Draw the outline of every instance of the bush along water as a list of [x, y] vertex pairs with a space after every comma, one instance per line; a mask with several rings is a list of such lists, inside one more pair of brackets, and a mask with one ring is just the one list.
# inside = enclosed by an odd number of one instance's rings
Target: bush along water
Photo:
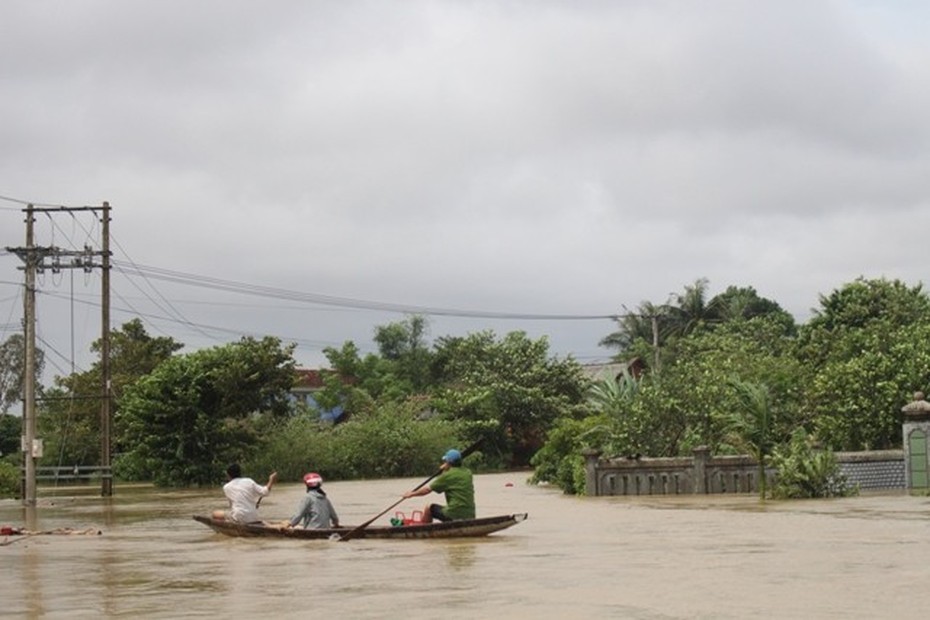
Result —
[[858, 494], [858, 487], [850, 486], [840, 469], [833, 451], [818, 448], [815, 441], [802, 429], [798, 429], [793, 434], [788, 444], [774, 448], [768, 462], [776, 471], [776, 481], [771, 493], [773, 498], [781, 499], [843, 497]]
[[461, 428], [456, 423], [437, 419], [419, 420], [416, 402], [391, 403], [367, 413], [354, 415], [349, 421], [340, 424], [322, 423], [311, 415], [297, 416], [272, 431], [262, 449], [243, 462], [249, 471], [263, 473], [278, 470], [281, 481], [297, 481], [308, 471], [316, 471], [329, 480], [417, 476], [432, 473], [438, 466], [439, 458], [448, 448], [467, 444], [468, 440], [462, 438]]
[[7, 460], [0, 460], [0, 499], [13, 498], [18, 498], [20, 493], [20, 483], [21, 479], [20, 468]]

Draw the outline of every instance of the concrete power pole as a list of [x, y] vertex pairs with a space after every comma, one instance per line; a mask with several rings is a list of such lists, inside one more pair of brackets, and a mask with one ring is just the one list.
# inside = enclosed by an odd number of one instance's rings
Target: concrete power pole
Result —
[[101, 481], [101, 495], [105, 497], [111, 496], [113, 492], [111, 469], [111, 381], [110, 358], [110, 264], [109, 233], [110, 207], [108, 202], [104, 202], [102, 209], [102, 248], [101, 257], [102, 275], [101, 360], [102, 396], [100, 423], [101, 433], [100, 437], [101, 445], [101, 466], [105, 468]]
[[29, 507], [36, 506], [36, 419], [35, 396], [35, 325], [36, 321], [35, 302], [35, 290], [36, 266], [40, 259], [34, 248], [34, 221], [33, 204], [28, 204], [26, 211], [26, 251], [23, 256], [25, 264], [24, 326], [25, 350], [23, 376], [24, 408], [23, 417], [23, 441], [21, 446], [24, 462], [23, 505]]
[[[36, 460], [41, 457], [41, 442], [36, 437], [36, 382], [35, 371], [36, 349], [36, 312], [35, 303], [37, 271], [81, 268], [87, 273], [97, 267], [102, 268], [101, 389], [100, 437], [102, 496], [111, 496], [113, 491], [111, 468], [111, 384], [110, 353], [110, 242], [109, 234], [110, 205], [105, 201], [101, 207], [36, 207], [30, 203], [26, 209], [26, 246], [21, 248], [6, 248], [18, 255], [25, 264], [24, 329], [25, 348], [23, 378], [23, 399], [24, 403], [22, 449], [24, 455], [23, 506], [36, 506]], [[79, 211], [102, 212], [102, 249], [96, 252], [86, 245], [83, 251], [65, 250], [54, 246], [42, 247], [35, 245], [34, 234], [35, 212], [63, 212], [71, 213]], [[60, 261], [63, 256], [72, 258], [70, 263]], [[94, 263], [94, 256], [100, 256], [100, 265]]]

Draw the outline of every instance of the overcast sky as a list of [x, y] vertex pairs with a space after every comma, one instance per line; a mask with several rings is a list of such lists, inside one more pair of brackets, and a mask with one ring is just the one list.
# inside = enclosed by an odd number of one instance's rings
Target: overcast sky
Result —
[[[607, 317], [646, 302], [662, 303], [699, 278], [708, 278], [711, 296], [732, 285], [753, 287], [804, 322], [823, 296], [860, 276], [896, 278], [914, 286], [926, 280], [930, 239], [930, 5], [922, 2], [862, 1], [473, 1], [323, 2], [6, 0], [0, 11], [0, 247], [24, 246], [23, 203], [71, 206], [111, 204], [113, 255], [113, 326], [140, 315], [151, 335], [169, 335], [193, 349], [235, 341], [239, 334], [274, 335], [296, 343], [301, 365], [323, 364], [322, 348], [351, 340], [371, 352], [373, 327], [404, 319], [403, 310], [446, 309], [465, 316], [432, 316], [431, 338], [486, 329], [549, 337], [553, 354], [590, 362], [610, 357], [597, 342], [616, 328]], [[100, 271], [41, 276], [38, 332], [56, 375], [90, 365], [89, 343], [99, 335]], [[89, 214], [56, 213], [36, 221], [36, 244], [75, 247], [99, 243], [99, 226]], [[0, 258], [0, 338], [15, 332], [22, 316], [22, 262], [5, 251]], [[209, 281], [278, 289], [304, 295], [253, 296], [135, 275], [125, 268], [134, 264]], [[525, 318], [481, 319], [482, 313], [503, 313]], [[390, 313], [364, 307], [390, 303]]]

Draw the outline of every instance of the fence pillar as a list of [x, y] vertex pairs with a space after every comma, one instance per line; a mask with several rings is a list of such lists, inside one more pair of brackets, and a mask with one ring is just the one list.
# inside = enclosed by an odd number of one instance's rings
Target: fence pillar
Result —
[[903, 441], [905, 468], [905, 486], [909, 489], [930, 489], [930, 457], [928, 457], [928, 438], [930, 438], [930, 404], [925, 400], [923, 392], [915, 392], [912, 402], [902, 407], [903, 419]]
[[602, 451], [594, 449], [586, 449], [582, 451], [585, 461], [585, 494], [588, 496], [595, 496], [599, 495], [598, 483], [596, 466]]
[[711, 452], [709, 447], [705, 446], [699, 446], [693, 450], [693, 494], [707, 494], [708, 490], [707, 485], [707, 465], [710, 459]]

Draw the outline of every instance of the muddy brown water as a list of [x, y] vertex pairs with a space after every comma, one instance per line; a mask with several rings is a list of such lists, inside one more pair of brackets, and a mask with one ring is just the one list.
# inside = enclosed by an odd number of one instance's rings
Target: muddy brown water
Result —
[[[0, 545], [0, 616], [30, 618], [188, 617], [457, 619], [462, 618], [622, 618], [653, 620], [683, 618], [926, 618], [930, 607], [930, 498], [895, 494], [838, 499], [763, 503], [751, 496], [592, 498], [563, 496], [558, 490], [525, 485], [526, 472], [476, 476], [479, 515], [528, 512], [529, 520], [488, 538], [468, 540], [354, 540], [346, 542], [227, 538], [190, 519], [223, 505], [220, 489], [173, 491], [117, 485], [114, 498], [102, 499], [97, 492], [42, 489], [34, 514], [13, 500], [0, 502], [0, 524], [42, 530], [66, 527], [100, 529], [102, 535], [41, 535]], [[327, 483], [325, 487], [345, 524], [359, 524], [381, 511], [422, 478]], [[286, 518], [304, 493], [300, 485], [279, 485], [262, 504], [264, 518]], [[422, 508], [423, 497], [400, 505], [407, 512]]]

